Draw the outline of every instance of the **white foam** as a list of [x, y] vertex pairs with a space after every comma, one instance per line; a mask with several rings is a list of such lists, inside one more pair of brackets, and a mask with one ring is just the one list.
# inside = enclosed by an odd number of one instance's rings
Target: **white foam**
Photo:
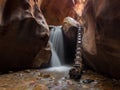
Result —
[[69, 66], [62, 66], [58, 67], [51, 67], [43, 70], [46, 71], [54, 71], [61, 72], [68, 71], [73, 67]]

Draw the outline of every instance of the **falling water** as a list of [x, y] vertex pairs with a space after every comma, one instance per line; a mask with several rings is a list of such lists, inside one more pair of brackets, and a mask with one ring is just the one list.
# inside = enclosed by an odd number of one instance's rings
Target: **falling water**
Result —
[[61, 64], [65, 63], [63, 62], [64, 60], [64, 51], [63, 40], [63, 36], [61, 26], [55, 26], [55, 27], [51, 29], [50, 37], [50, 41], [52, 53], [51, 62], [51, 66], [54, 66], [52, 67], [57, 66], [61, 66]]

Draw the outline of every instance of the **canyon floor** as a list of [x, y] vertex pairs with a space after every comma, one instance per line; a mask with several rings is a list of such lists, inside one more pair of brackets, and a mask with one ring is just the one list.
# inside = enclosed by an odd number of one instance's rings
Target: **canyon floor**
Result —
[[23, 71], [15, 72], [10, 71], [9, 73], [5, 74], [1, 74], [0, 77], [0, 90], [120, 90], [120, 80], [113, 79], [107, 78], [101, 75], [90, 70], [84, 71], [81, 79], [76, 81], [69, 78], [68, 72], [71, 67], [67, 66], [62, 66], [60, 67], [56, 67], [44, 69], [38, 69], [30, 70], [28, 69]]

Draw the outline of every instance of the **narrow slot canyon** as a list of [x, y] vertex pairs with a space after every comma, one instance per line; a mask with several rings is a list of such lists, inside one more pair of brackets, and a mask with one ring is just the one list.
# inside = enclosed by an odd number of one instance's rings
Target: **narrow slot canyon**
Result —
[[120, 1], [118, 0], [56, 0], [0, 0], [0, 90], [120, 90], [120, 30], [119, 32], [120, 24], [120, 10], [119, 12], [120, 5]]

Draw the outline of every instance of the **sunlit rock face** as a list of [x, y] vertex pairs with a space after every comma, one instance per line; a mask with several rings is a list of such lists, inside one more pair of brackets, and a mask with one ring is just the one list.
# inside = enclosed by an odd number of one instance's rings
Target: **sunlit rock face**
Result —
[[41, 8], [44, 15], [46, 19], [48, 24], [53, 25], [61, 25], [63, 21], [64, 18], [68, 16], [70, 16], [74, 18], [75, 19], [77, 19], [79, 15], [80, 16], [82, 14], [83, 4], [81, 1], [86, 1], [84, 0], [43, 0], [43, 2]]
[[42, 14], [40, 9], [41, 3], [42, 0], [11, 0], [0, 0], [0, 71], [11, 70], [17, 69], [16, 70], [25, 68], [38, 67], [43, 63], [45, 63], [49, 60], [50, 56], [50, 52], [48, 43], [49, 35], [49, 30], [45, 20]]
[[86, 28], [88, 28], [84, 31], [83, 40], [83, 45], [85, 53], [85, 56], [89, 66], [90, 66], [95, 70], [102, 73], [115, 78], [120, 78], [120, 29], [119, 31], [120, 25], [120, 14], [119, 7], [120, 9], [120, 4], [119, 0], [88, 0], [87, 4], [83, 13], [83, 15], [86, 21]]

